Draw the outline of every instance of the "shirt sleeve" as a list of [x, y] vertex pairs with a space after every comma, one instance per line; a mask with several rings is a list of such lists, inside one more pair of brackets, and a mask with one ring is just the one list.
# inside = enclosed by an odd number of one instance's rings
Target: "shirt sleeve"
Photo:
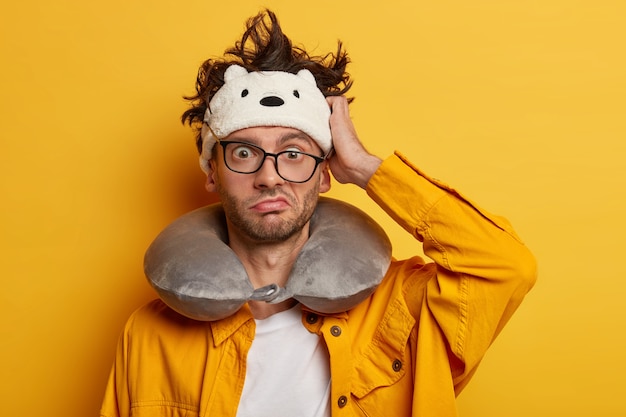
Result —
[[485, 352], [519, 305], [536, 280], [536, 260], [522, 242], [506, 219], [487, 212], [449, 186], [428, 176], [413, 165], [400, 153], [396, 153], [384, 161], [368, 183], [367, 192], [397, 223], [423, 243], [424, 253], [436, 263], [436, 276], [426, 284], [425, 301], [429, 314], [440, 329], [452, 354], [463, 364], [462, 371], [454, 376], [455, 390], [460, 391], [474, 372]]

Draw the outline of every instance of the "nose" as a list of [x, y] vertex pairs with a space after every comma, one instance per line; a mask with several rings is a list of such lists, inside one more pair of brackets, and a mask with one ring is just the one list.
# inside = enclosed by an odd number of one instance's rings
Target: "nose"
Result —
[[285, 103], [283, 99], [279, 97], [275, 96], [268, 96], [261, 99], [260, 102], [261, 105], [269, 107], [277, 107], [281, 106]]
[[265, 159], [261, 167], [255, 174], [255, 187], [260, 188], [272, 188], [276, 186], [281, 185], [286, 181], [279, 176], [276, 167], [276, 158], [270, 155], [266, 155]]

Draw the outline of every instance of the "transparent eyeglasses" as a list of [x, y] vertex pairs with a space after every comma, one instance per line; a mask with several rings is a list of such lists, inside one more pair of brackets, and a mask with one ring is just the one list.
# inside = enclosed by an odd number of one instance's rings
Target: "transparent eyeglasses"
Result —
[[258, 146], [246, 142], [221, 140], [216, 141], [222, 146], [223, 150], [224, 161], [227, 168], [236, 173], [251, 174], [260, 170], [267, 157], [274, 158], [275, 169], [280, 177], [287, 181], [295, 183], [303, 183], [309, 181], [313, 176], [317, 166], [325, 160], [325, 158], [296, 150], [287, 150], [276, 153], [270, 153]]

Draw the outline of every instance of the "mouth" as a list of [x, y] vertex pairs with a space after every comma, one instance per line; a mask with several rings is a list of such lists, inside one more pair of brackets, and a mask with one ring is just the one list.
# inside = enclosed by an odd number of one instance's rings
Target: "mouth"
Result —
[[255, 204], [250, 207], [253, 211], [264, 214], [265, 213], [279, 212], [287, 209], [291, 206], [285, 197], [279, 197], [277, 198], [266, 199], [255, 203]]

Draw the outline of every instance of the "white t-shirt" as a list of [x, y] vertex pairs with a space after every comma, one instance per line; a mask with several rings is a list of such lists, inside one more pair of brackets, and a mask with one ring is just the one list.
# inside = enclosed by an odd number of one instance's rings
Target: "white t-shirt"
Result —
[[256, 335], [248, 354], [247, 361], [246, 377], [238, 410], [237, 417], [330, 417], [330, 376], [328, 352], [324, 343], [318, 336], [307, 331], [302, 324], [302, 313], [300, 304], [288, 310], [275, 314], [264, 320], [256, 320]]

